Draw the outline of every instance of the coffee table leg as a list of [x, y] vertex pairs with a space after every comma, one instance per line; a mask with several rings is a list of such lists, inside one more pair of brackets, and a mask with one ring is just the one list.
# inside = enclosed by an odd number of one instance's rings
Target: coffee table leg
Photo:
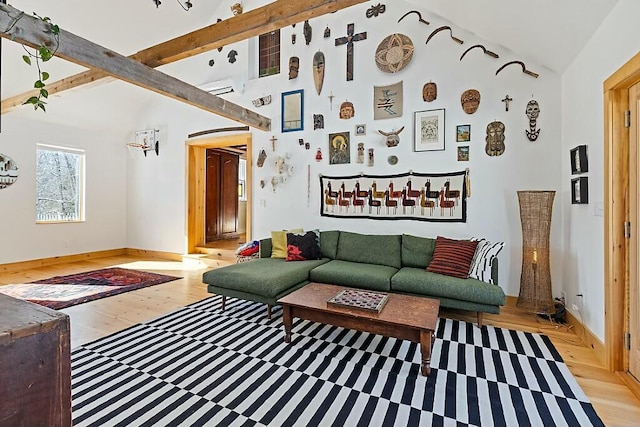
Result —
[[286, 343], [290, 343], [291, 341], [292, 316], [291, 315], [291, 307], [287, 305], [283, 305], [283, 323], [285, 331], [285, 335], [284, 340]]
[[420, 342], [422, 362], [421, 368], [421, 372], [423, 376], [429, 376], [430, 372], [431, 351], [433, 343], [433, 331], [427, 330], [421, 330], [420, 335]]

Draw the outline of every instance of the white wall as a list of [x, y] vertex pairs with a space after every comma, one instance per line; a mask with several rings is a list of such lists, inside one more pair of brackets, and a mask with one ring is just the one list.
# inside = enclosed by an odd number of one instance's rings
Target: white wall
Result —
[[[302, 23], [282, 29], [282, 71], [280, 75], [248, 82], [244, 96], [233, 95], [230, 99], [272, 119], [272, 132], [253, 131], [254, 160], [263, 147], [269, 155], [263, 168], [253, 167], [253, 237], [267, 237], [271, 230], [300, 226], [307, 228], [340, 229], [366, 233], [405, 233], [433, 237], [440, 235], [455, 237], [482, 236], [507, 243], [500, 257], [500, 282], [507, 295], [518, 295], [521, 257], [521, 231], [516, 190], [561, 190], [560, 78], [557, 74], [513, 53], [453, 26], [455, 35], [466, 41], [464, 45], [455, 44], [445, 31], [424, 45], [428, 34], [440, 25], [449, 24], [432, 17], [429, 28], [412, 19], [396, 23], [409, 6], [403, 2], [389, 2], [386, 12], [377, 18], [365, 19], [366, 4], [311, 20], [313, 39], [307, 47], [302, 33]], [[140, 120], [139, 128], [155, 127], [160, 129], [161, 153], [158, 157], [129, 160], [128, 231], [127, 246], [174, 252], [184, 251], [185, 222], [184, 142], [188, 133], [230, 125], [226, 120], [159, 97], [149, 114]], [[448, 224], [411, 221], [388, 221], [337, 219], [320, 216], [319, 175], [348, 175], [360, 172], [378, 174], [408, 172], [446, 172], [467, 169], [471, 170], [472, 196], [468, 201], [468, 222]], [[413, 153], [413, 111], [446, 108], [446, 151]], [[382, 73], [375, 64], [374, 55], [380, 41], [393, 32], [402, 32], [413, 40], [415, 51], [413, 61], [397, 75]], [[373, 121], [373, 86], [393, 83], [404, 80], [404, 116], [391, 120]], [[305, 89], [304, 131], [280, 133], [280, 96], [283, 91]], [[342, 131], [352, 132], [351, 151], [352, 165], [328, 165], [328, 134]], [[345, 35], [348, 23], [355, 23], [355, 32], [368, 31], [368, 39], [355, 43], [355, 79], [346, 82], [346, 46], [334, 47], [334, 39]], [[489, 157], [484, 153], [486, 125], [495, 119], [506, 124], [506, 151], [501, 157]], [[274, 159], [289, 152], [295, 175], [273, 192], [268, 180], [275, 174]], [[539, 101], [542, 110], [537, 126], [543, 130], [537, 142], [529, 142], [524, 134], [529, 125], [524, 108], [532, 97]], [[455, 130], [456, 124], [471, 124], [470, 162], [457, 162]], [[560, 216], [563, 198], [557, 197], [551, 233], [552, 258], [562, 257], [562, 235]], [[312, 56], [319, 49], [326, 56], [326, 75], [321, 96], [316, 94], [312, 76]], [[466, 115], [460, 105], [460, 94], [468, 88], [478, 89], [483, 97], [479, 109], [474, 115]], [[355, 163], [357, 142], [375, 149], [375, 167]], [[405, 126], [399, 147], [387, 148], [377, 129], [387, 131]], [[538, 80], [524, 74], [518, 66], [508, 67], [496, 77], [495, 72], [502, 64], [512, 60], [523, 60], [528, 68], [540, 74]], [[430, 104], [422, 100], [422, 85], [430, 80], [438, 83], [438, 99]], [[478, 50], [470, 51], [461, 63], [459, 57], [466, 48], [481, 42], [501, 56], [497, 61]], [[339, 104], [348, 99], [355, 104], [356, 117], [346, 121], [338, 118]], [[294, 55], [300, 57], [300, 73], [298, 79], [288, 80], [288, 58]], [[239, 52], [237, 70], [247, 66], [247, 45], [245, 41], [232, 46]], [[271, 105], [255, 109], [250, 100], [270, 94], [274, 98]], [[326, 129], [313, 131], [313, 113], [324, 113]], [[368, 125], [366, 137], [353, 137], [354, 126], [361, 123]], [[551, 261], [554, 283], [560, 283], [561, 263]], [[307, 205], [307, 164], [311, 166], [310, 201]], [[501, 100], [507, 93], [514, 99], [507, 113]], [[399, 157], [398, 165], [390, 166], [385, 160], [391, 153]], [[317, 147], [321, 148], [325, 159], [319, 163], [314, 160]], [[308, 151], [298, 145], [298, 137], [311, 143]], [[327, 24], [331, 29], [331, 38], [323, 39], [322, 34]], [[277, 136], [276, 153], [271, 151], [271, 135]], [[203, 66], [206, 58], [201, 55], [191, 63]], [[297, 44], [291, 45], [291, 33], [297, 33]], [[331, 92], [335, 95], [332, 109], [328, 97]], [[268, 183], [262, 190], [258, 184], [262, 178]], [[255, 6], [250, 2], [245, 3], [247, 11]], [[211, 80], [227, 77], [213, 74]]]
[[[564, 210], [562, 220], [566, 245], [563, 266], [562, 284], [567, 293], [569, 308], [575, 303], [580, 309], [576, 316], [582, 314], [585, 324], [604, 342], [604, 218], [594, 210], [597, 206], [605, 203], [603, 186], [604, 178], [603, 82], [640, 50], [640, 30], [635, 19], [640, 13], [640, 2], [633, 0], [621, 0], [602, 24], [592, 38], [562, 76], [562, 136], [561, 140], [562, 174], [562, 193]], [[570, 169], [569, 150], [580, 144], [588, 145], [589, 169], [589, 205], [570, 205]], [[582, 293], [583, 298], [575, 297]]]
[[[14, 184], [0, 191], [0, 233], [3, 243], [0, 248], [0, 264], [125, 247], [126, 234], [126, 175], [125, 162], [126, 150], [114, 134], [93, 132], [88, 130], [45, 123], [37, 120], [22, 119], [9, 114], [2, 117], [2, 131], [0, 135], [0, 152], [10, 157], [18, 164], [19, 178]], [[36, 194], [35, 168], [36, 160], [36, 147], [38, 143], [83, 149], [86, 155], [86, 221], [81, 223], [51, 224], [36, 224]], [[33, 112], [35, 118], [43, 112]]]

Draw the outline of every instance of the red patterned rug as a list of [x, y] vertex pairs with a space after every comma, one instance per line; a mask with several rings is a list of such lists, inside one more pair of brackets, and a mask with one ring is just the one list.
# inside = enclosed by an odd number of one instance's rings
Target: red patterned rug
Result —
[[40, 280], [31, 283], [0, 286], [0, 293], [28, 301], [54, 309], [59, 309], [138, 289], [155, 285], [179, 279], [180, 277], [159, 274], [136, 270], [120, 268], [108, 268], [98, 270]]

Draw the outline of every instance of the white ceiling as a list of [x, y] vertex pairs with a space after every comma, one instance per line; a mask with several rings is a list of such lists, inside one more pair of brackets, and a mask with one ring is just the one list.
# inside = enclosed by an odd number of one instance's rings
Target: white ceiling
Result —
[[[449, 22], [454, 26], [472, 33], [486, 40], [509, 49], [524, 60], [530, 59], [559, 73], [565, 70], [619, 0], [406, 0], [417, 8], [434, 12], [422, 17], [428, 21], [435, 20], [439, 17]], [[432, 23], [433, 29], [438, 28]]]

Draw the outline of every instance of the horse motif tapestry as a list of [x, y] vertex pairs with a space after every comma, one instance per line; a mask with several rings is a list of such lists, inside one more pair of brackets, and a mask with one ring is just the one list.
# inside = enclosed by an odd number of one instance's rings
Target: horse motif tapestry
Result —
[[390, 175], [320, 176], [321, 197], [321, 216], [341, 218], [365, 218], [381, 220], [412, 220], [442, 222], [466, 222], [466, 198], [465, 171], [447, 173], [418, 173], [414, 172]]

